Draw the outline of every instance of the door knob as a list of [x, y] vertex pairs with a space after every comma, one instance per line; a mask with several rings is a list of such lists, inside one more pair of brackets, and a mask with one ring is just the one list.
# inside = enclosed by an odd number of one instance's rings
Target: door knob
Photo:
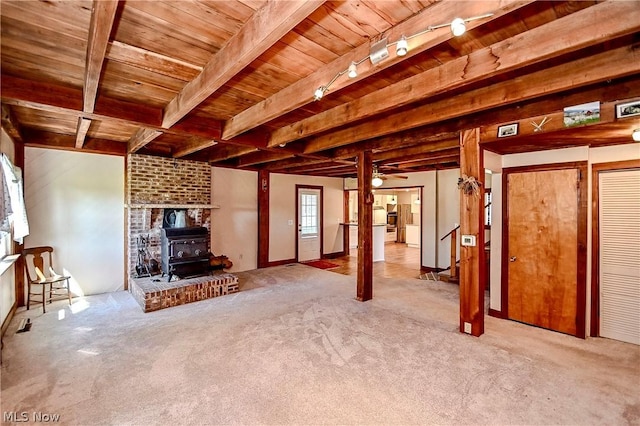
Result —
[[516, 256], [511, 256], [513, 257], [510, 257], [509, 261], [511, 262], [515, 262], [517, 258]]

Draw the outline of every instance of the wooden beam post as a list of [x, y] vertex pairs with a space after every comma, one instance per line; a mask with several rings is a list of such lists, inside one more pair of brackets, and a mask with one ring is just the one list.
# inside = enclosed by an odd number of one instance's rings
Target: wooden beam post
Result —
[[258, 173], [258, 195], [257, 193], [258, 204], [258, 268], [264, 268], [269, 266], [269, 196], [270, 192], [269, 188], [270, 172], [266, 170], [260, 170]]
[[362, 301], [372, 300], [373, 294], [373, 198], [371, 178], [373, 171], [371, 151], [364, 151], [358, 154], [358, 169], [357, 173], [358, 183], [358, 249], [357, 296], [357, 300]]
[[[479, 143], [480, 135], [480, 128], [462, 131], [460, 141], [461, 148], [460, 157], [461, 165], [460, 169], [462, 182], [460, 193], [460, 206], [461, 222], [460, 226], [461, 238], [460, 271], [460, 331], [475, 336], [479, 336], [484, 333], [484, 299], [485, 281], [483, 203], [484, 171], [482, 153]], [[476, 238], [474, 243], [464, 241]], [[474, 180], [477, 185], [474, 189]]]
[[343, 194], [343, 222], [345, 225], [342, 226], [343, 232], [343, 256], [348, 256], [350, 251], [349, 247], [350, 243], [349, 238], [349, 234], [350, 228], [345, 224], [350, 223], [350, 210], [349, 205], [350, 191], [344, 189]]

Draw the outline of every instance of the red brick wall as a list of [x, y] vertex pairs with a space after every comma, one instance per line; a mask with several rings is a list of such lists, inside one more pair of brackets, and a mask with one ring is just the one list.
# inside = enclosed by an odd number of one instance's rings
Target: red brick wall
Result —
[[[128, 229], [129, 273], [135, 276], [138, 250], [137, 240], [140, 235], [149, 236], [149, 250], [153, 258], [160, 262], [160, 232], [162, 225], [164, 207], [181, 206], [209, 205], [211, 198], [211, 168], [208, 163], [133, 154], [127, 157], [127, 186], [126, 190]], [[203, 226], [210, 229], [210, 208], [194, 207], [187, 210], [187, 226]]]

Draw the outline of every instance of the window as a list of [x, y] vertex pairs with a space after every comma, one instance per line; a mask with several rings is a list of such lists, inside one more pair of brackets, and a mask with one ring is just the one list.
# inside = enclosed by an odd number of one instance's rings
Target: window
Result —
[[318, 194], [309, 194], [301, 193], [301, 232], [302, 236], [313, 236], [318, 235]]
[[485, 228], [488, 228], [487, 229], [491, 227], [492, 215], [491, 203], [492, 199], [491, 189], [486, 189], [484, 193], [484, 199], [485, 221]]

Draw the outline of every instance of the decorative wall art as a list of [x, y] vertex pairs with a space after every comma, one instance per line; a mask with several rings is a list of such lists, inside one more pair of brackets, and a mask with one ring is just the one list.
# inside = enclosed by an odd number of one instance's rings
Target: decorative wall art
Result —
[[567, 107], [564, 108], [564, 123], [565, 127], [570, 127], [595, 123], [600, 121], [600, 102], [598, 101], [593, 102]]
[[512, 123], [514, 124], [503, 125], [498, 127], [498, 131], [497, 136], [499, 138], [505, 137], [514, 136], [518, 134], [518, 123]]
[[640, 115], [640, 99], [635, 101], [616, 105], [616, 118], [623, 118]]

